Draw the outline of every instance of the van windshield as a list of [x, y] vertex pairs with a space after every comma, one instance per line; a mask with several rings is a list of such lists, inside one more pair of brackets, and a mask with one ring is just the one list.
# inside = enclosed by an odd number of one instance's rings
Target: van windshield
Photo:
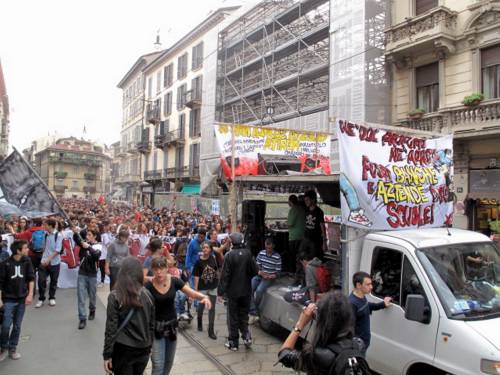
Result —
[[500, 250], [492, 243], [470, 243], [466, 244], [458, 244], [422, 249], [417, 251], [417, 255], [435, 287], [442, 304], [446, 310], [449, 318], [460, 319], [482, 319], [500, 316]]

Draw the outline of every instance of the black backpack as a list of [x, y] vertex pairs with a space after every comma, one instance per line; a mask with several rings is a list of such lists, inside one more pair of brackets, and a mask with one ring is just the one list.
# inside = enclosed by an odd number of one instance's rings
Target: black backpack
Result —
[[330, 375], [370, 375], [372, 374], [367, 362], [362, 353], [363, 342], [357, 338], [351, 340], [347, 339], [334, 344], [328, 345], [328, 349], [337, 355], [328, 373]]

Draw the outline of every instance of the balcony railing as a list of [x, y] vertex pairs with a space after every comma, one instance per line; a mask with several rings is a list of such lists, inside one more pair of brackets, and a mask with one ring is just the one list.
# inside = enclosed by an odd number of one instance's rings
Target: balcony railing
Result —
[[188, 166], [183, 166], [185, 167], [180, 167], [168, 168], [166, 171], [166, 177], [167, 179], [171, 179], [188, 178], [189, 176], [189, 170]]
[[54, 177], [57, 179], [62, 179], [66, 178], [68, 174], [67, 172], [57, 171], [55, 172], [54, 173]]
[[427, 47], [431, 49], [437, 49], [437, 52], [449, 52], [453, 47], [454, 41], [457, 31], [456, 25], [458, 13], [442, 6], [440, 6], [430, 11], [418, 16], [409, 19], [391, 27], [385, 31], [385, 51], [386, 55], [392, 55], [397, 60], [415, 54], [421, 53], [423, 47]]
[[166, 143], [169, 144], [180, 143], [184, 143], [185, 141], [185, 133], [183, 128], [181, 128], [169, 132], [167, 135]]
[[463, 137], [493, 131], [500, 132], [500, 98], [485, 101], [474, 107], [460, 106], [441, 109], [437, 112], [424, 115], [421, 119], [415, 120], [404, 120], [399, 122], [400, 125], [410, 128], [420, 130], [440, 132], [446, 128], [452, 131], [456, 137]]
[[138, 152], [144, 154], [151, 152], [151, 142], [149, 141], [141, 141], [136, 144]]
[[62, 156], [64, 157], [56, 156], [49, 156], [49, 162], [56, 163], [76, 164], [77, 165], [87, 165], [93, 167], [98, 167], [102, 165], [102, 164], [101, 160], [93, 159], [88, 159], [81, 156], [76, 157], [72, 156]]
[[84, 178], [87, 180], [95, 180], [96, 178], [96, 174], [94, 173], [84, 173]]
[[161, 135], [156, 135], [155, 138], [154, 143], [156, 148], [163, 149], [165, 145], [165, 143], [167, 136], [163, 134]]
[[67, 187], [68, 186], [62, 185], [54, 185], [54, 189], [53, 189], [55, 193], [58, 193], [63, 194], [65, 191]]
[[160, 107], [156, 106], [149, 106], [146, 112], [146, 121], [151, 124], [158, 124], [160, 121]]
[[94, 186], [84, 186], [83, 188], [83, 192], [86, 194], [92, 194], [96, 193], [96, 187]]
[[190, 178], [195, 179], [199, 179], [200, 177], [200, 170], [199, 166], [190, 166], [189, 168], [189, 172]]
[[202, 99], [201, 92], [191, 90], [186, 92], [185, 97], [185, 106], [191, 109], [200, 108], [202, 103]]
[[158, 180], [162, 179], [162, 171], [161, 169], [159, 170], [144, 171], [144, 180], [151, 181]]
[[137, 152], [137, 148], [135, 147], [136, 143], [132, 141], [130, 142], [128, 142], [127, 149], [127, 153], [132, 154], [136, 154]]

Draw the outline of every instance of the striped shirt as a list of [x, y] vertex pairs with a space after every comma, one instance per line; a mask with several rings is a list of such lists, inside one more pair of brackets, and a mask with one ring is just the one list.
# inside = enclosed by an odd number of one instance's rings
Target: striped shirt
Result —
[[260, 270], [266, 273], [271, 274], [279, 274], [281, 271], [281, 257], [279, 253], [273, 252], [271, 256], [268, 256], [266, 250], [261, 250], [256, 258], [256, 262]]

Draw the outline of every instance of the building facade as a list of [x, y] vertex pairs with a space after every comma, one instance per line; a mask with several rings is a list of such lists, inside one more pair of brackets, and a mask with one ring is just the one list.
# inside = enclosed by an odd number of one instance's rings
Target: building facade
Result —
[[117, 195], [128, 201], [138, 203], [140, 199], [142, 176], [141, 156], [138, 151], [137, 146], [141, 139], [145, 113], [146, 99], [144, 95], [145, 82], [143, 69], [162, 52], [158, 51], [140, 57], [120, 81], [117, 87], [122, 90], [122, 125], [120, 133], [120, 148], [117, 155], [120, 159], [118, 175], [115, 181], [116, 188], [118, 189]]
[[103, 146], [99, 145], [72, 137], [68, 138], [61, 138], [35, 155], [35, 168], [52, 193], [59, 198], [84, 197], [97, 198], [101, 195], [106, 195], [106, 169], [109, 163], [109, 158], [104, 152]]
[[[392, 3], [391, 23], [386, 31], [385, 54], [392, 70], [392, 124], [454, 136], [454, 189], [456, 196], [455, 224], [462, 227], [488, 232], [488, 221], [498, 218], [500, 191], [500, 36], [500, 2], [493, 0], [403, 0]], [[479, 100], [471, 100], [471, 94], [478, 94]]]
[[161, 205], [162, 193], [173, 191], [189, 193], [200, 193], [200, 149], [202, 142], [201, 120], [203, 108], [209, 105], [205, 102], [206, 87], [215, 87], [214, 83], [207, 82], [210, 78], [205, 75], [205, 69], [210, 68], [206, 62], [207, 57], [215, 53], [216, 49], [214, 45], [222, 22], [230, 16], [239, 7], [225, 7], [215, 11], [181, 39], [164, 51], [143, 69], [145, 93], [145, 109], [140, 141], [136, 142], [136, 150], [140, 154], [142, 169], [142, 204]]
[[5, 81], [1, 63], [0, 61], [0, 161], [4, 159], [8, 155], [9, 149], [9, 117], [10, 113], [9, 108], [9, 103]]

